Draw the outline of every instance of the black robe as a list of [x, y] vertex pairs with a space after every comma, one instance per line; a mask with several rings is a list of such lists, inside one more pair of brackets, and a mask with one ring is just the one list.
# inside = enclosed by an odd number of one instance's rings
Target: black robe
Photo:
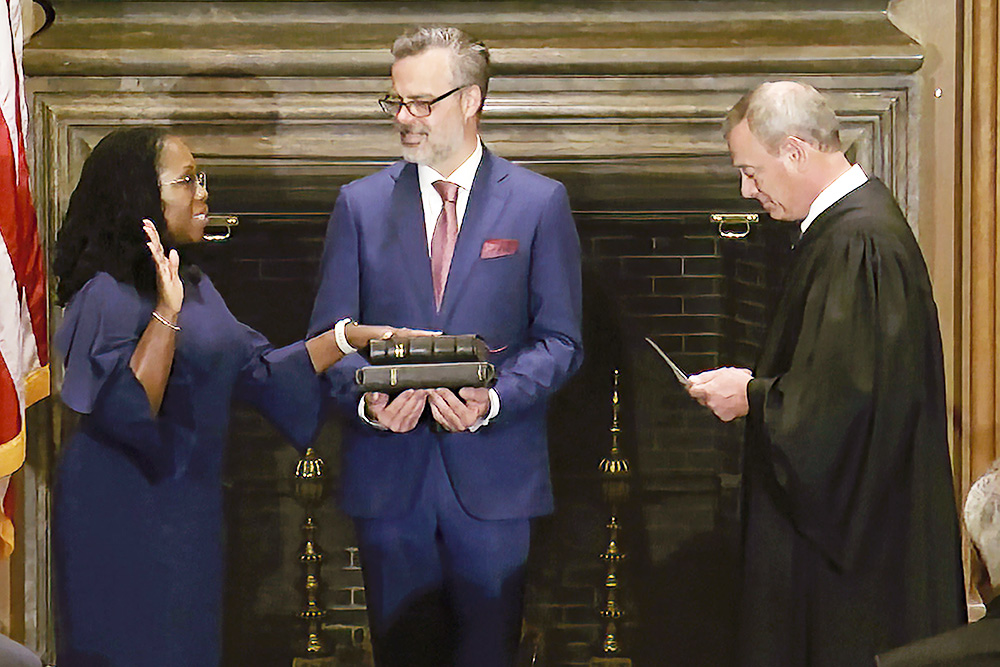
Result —
[[877, 652], [958, 626], [966, 619], [959, 533], [949, 460], [941, 339], [928, 273], [915, 239], [890, 193], [880, 181], [870, 180], [819, 215], [797, 244], [781, 297], [750, 385], [743, 477], [744, 579], [739, 650], [743, 664], [765, 667], [872, 665]]

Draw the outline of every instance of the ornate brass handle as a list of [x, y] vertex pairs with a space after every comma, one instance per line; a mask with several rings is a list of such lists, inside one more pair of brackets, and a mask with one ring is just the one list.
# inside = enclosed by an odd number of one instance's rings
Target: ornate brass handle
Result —
[[718, 224], [719, 235], [724, 238], [742, 238], [748, 235], [750, 230], [750, 223], [759, 223], [759, 215], [755, 213], [745, 213], [727, 214], [713, 213], [711, 216], [711, 222]]
[[236, 226], [240, 223], [238, 217], [234, 215], [209, 215], [209, 220], [206, 226], [206, 230], [211, 227], [224, 227], [224, 232], [217, 234], [203, 233], [203, 240], [213, 242], [225, 241], [230, 237], [232, 227]]

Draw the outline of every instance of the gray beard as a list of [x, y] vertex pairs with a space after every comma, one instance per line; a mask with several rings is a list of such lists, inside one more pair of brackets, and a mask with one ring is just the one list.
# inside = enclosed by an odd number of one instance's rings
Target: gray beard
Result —
[[412, 163], [425, 165], [429, 162], [425, 159], [427, 157], [422, 154], [425, 152], [418, 148], [411, 148], [403, 146], [401, 150], [401, 153], [404, 160]]

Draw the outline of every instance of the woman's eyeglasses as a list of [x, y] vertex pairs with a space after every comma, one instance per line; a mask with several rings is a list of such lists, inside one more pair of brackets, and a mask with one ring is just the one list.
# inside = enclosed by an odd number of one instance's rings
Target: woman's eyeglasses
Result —
[[174, 185], [181, 185], [187, 187], [194, 195], [198, 186], [207, 192], [207, 176], [203, 171], [196, 174], [188, 174], [170, 181], [160, 183], [160, 187], [164, 187]]

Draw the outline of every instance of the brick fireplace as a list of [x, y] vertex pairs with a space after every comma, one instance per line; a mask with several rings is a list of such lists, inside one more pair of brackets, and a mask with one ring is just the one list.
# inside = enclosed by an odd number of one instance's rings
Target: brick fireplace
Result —
[[[596, 467], [610, 446], [612, 372], [621, 370], [621, 443], [634, 471], [629, 502], [619, 510], [625, 560], [619, 597], [625, 611], [619, 645], [639, 665], [727, 665], [732, 655], [741, 423], [722, 425], [688, 398], [642, 338], [650, 335], [689, 373], [720, 365], [751, 365], [781, 280], [783, 261], [796, 229], [761, 218], [744, 239], [722, 238], [709, 214], [757, 210], [742, 200], [718, 129], [725, 110], [757, 82], [778, 77], [803, 78], [829, 93], [843, 119], [852, 157], [890, 186], [905, 209], [917, 200], [909, 124], [921, 54], [914, 43], [885, 20], [883, 1], [784, 3], [772, 0], [739, 11], [732, 2], [618, 2], [613, 10], [583, 2], [466, 4], [370, 2], [248, 3], [68, 3], [59, 23], [33, 43], [26, 54], [35, 132], [35, 189], [43, 231], [50, 243], [85, 155], [101, 136], [120, 123], [166, 123], [186, 139], [210, 177], [212, 211], [241, 216], [230, 240], [186, 253], [209, 273], [236, 316], [282, 345], [302, 337], [308, 320], [327, 216], [342, 184], [387, 165], [397, 153], [396, 141], [373, 101], [385, 90], [391, 38], [410, 24], [429, 21], [463, 25], [493, 48], [496, 71], [484, 117], [483, 137], [494, 151], [567, 184], [584, 254], [585, 365], [551, 405], [550, 443], [557, 512], [535, 524], [526, 618], [541, 634], [548, 666], [582, 665], [599, 652], [603, 628], [596, 611], [603, 598], [607, 514]], [[235, 411], [227, 476], [229, 575], [226, 604], [226, 665], [286, 665], [306, 633], [296, 614], [303, 601], [298, 554], [302, 513], [291, 493], [297, 454], [254, 412]], [[350, 522], [329, 503], [316, 514], [324, 560], [325, 636], [348, 663], [365, 638], [364, 596]], [[338, 474], [338, 426], [330, 422], [317, 446], [334, 493]], [[40, 525], [44, 525], [48, 483], [44, 474], [33, 480]], [[54, 410], [55, 440], [49, 454], [58, 449], [61, 415]], [[33, 577], [47, 581], [44, 555]]]
[[[686, 396], [642, 338], [649, 335], [690, 373], [722, 364], [751, 364], [794, 227], [763, 220], [744, 239], [723, 239], [705, 211], [576, 211], [584, 260], [585, 338], [588, 359], [580, 373], [553, 403], [550, 430], [553, 474], [557, 491], [557, 513], [537, 523], [527, 617], [543, 631], [547, 658], [554, 664], [584, 664], [600, 643], [602, 629], [596, 610], [603, 596], [603, 565], [597, 557], [605, 548], [607, 509], [602, 500], [597, 465], [610, 446], [612, 372], [617, 367], [622, 373], [623, 444], [637, 478], [621, 516], [627, 560], [621, 589], [627, 615], [621, 642], [635, 658], [662, 653], [662, 641], [671, 636], [679, 656], [706, 658], [702, 664], [724, 664], [726, 643], [689, 641], [692, 630], [725, 632], [733, 620], [713, 607], [733, 600], [735, 569], [736, 486], [739, 469], [740, 425], [721, 425]], [[293, 617], [300, 603], [294, 547], [301, 513], [291, 498], [291, 472], [297, 457], [272, 428], [250, 410], [239, 409], [234, 420], [228, 478], [230, 570], [228, 628], [230, 665], [246, 664], [267, 654], [276, 662], [287, 657], [291, 638], [303, 636]], [[300, 338], [308, 320], [326, 219], [323, 215], [280, 218], [245, 215], [229, 241], [187, 253], [210, 274], [235, 314], [280, 344]], [[349, 522], [329, 508], [320, 513], [320, 545], [326, 550], [327, 630], [346, 648], [364, 638], [363, 591]], [[329, 426], [317, 446], [336, 487], [337, 428]], [[699, 619], [697, 623], [678, 624], [680, 618]]]

